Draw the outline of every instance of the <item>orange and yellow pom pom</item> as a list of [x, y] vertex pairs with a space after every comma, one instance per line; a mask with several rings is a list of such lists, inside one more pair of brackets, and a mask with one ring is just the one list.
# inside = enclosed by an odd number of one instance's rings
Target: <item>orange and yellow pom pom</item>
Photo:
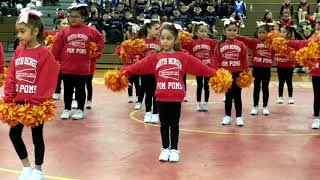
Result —
[[311, 70], [315, 67], [318, 62], [318, 58], [314, 58], [313, 55], [312, 53], [311, 55], [311, 52], [308, 47], [305, 47], [296, 52], [296, 58], [298, 62], [301, 66], [306, 67], [310, 70]]
[[56, 40], [56, 36], [54, 35], [49, 35], [47, 36], [45, 41], [47, 42], [47, 47], [48, 49], [52, 49], [54, 41]]
[[4, 67], [3, 72], [4, 73], [0, 74], [0, 86], [1, 88], [4, 84], [7, 76], [7, 69], [8, 68]]
[[285, 38], [281, 37], [277, 37], [273, 39], [272, 45], [272, 49], [279, 53], [281, 55], [287, 57], [289, 61], [294, 61], [295, 57], [295, 53], [294, 49], [288, 46], [287, 44], [288, 42]]
[[267, 37], [264, 43], [268, 49], [269, 48], [272, 49], [272, 43], [274, 39], [278, 37], [282, 37], [282, 34], [278, 31], [273, 31], [269, 33], [268, 33]]
[[179, 39], [182, 45], [183, 46], [184, 46], [191, 42], [192, 40], [192, 36], [189, 32], [185, 31], [181, 31], [179, 34]]
[[211, 77], [209, 81], [209, 84], [212, 90], [217, 93], [225, 93], [231, 88], [232, 84], [232, 75], [228, 70], [221, 68], [217, 70], [215, 76]]
[[104, 76], [105, 82], [106, 87], [111, 90], [115, 92], [117, 92], [125, 90], [128, 86], [129, 84], [127, 76], [126, 76], [124, 71], [114, 70], [110, 70], [106, 72]]
[[2, 123], [6, 123], [11, 127], [13, 127], [19, 123], [23, 124], [24, 126], [31, 127], [36, 127], [40, 125], [40, 124], [44, 124], [44, 122], [52, 120], [52, 119], [55, 115], [55, 106], [53, 100], [47, 100], [42, 103], [38, 106], [32, 105], [28, 103], [21, 105], [22, 104], [0, 102], [0, 119], [4, 122]]
[[120, 57], [126, 65], [126, 61], [130, 61], [133, 59], [134, 59], [139, 56], [141, 57], [142, 56], [145, 49], [145, 43], [143, 39], [136, 39], [132, 40], [130, 39], [121, 43], [120, 48]]
[[249, 86], [253, 83], [254, 79], [254, 76], [253, 78], [252, 73], [250, 70], [246, 70], [242, 72], [238, 75], [240, 76], [236, 79], [236, 84], [241, 88], [242, 88], [251, 87]]
[[94, 42], [89, 42], [88, 45], [87, 50], [88, 48], [88, 53], [91, 58], [97, 58], [98, 54], [97, 56], [98, 48], [98, 47], [96, 43]]

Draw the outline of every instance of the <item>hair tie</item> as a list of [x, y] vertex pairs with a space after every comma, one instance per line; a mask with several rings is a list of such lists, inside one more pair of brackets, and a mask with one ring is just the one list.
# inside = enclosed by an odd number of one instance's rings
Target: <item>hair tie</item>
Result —
[[160, 27], [161, 30], [165, 25], [169, 25], [173, 26], [176, 30], [180, 31], [184, 30], [183, 29], [181, 25], [169, 22], [166, 22], [162, 23], [162, 25]]

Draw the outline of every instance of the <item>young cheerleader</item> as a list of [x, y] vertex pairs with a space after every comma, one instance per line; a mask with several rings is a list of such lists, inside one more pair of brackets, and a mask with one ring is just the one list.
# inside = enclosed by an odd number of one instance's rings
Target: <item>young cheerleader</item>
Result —
[[[276, 63], [277, 63], [277, 69], [279, 82], [278, 91], [279, 94], [277, 102], [278, 104], [282, 104], [284, 100], [283, 95], [283, 90], [285, 82], [287, 84], [288, 92], [288, 103], [290, 104], [294, 104], [294, 101], [292, 96], [293, 94], [293, 90], [292, 79], [294, 67], [295, 67], [295, 63], [293, 62], [289, 62], [287, 58], [276, 53], [274, 58]], [[292, 27], [290, 28], [288, 27], [283, 29], [284, 31], [282, 32], [285, 38], [286, 37], [288, 39], [292, 39], [293, 35], [294, 32]]]
[[[65, 27], [67, 27], [69, 24], [67, 19], [65, 18], [61, 19], [63, 18], [59, 18], [55, 20], [55, 30], [51, 31], [46, 31], [45, 34], [45, 38], [49, 35], [51, 35], [56, 36], [56, 35], [59, 31]], [[59, 75], [56, 89], [54, 94], [53, 95], [53, 99], [55, 100], [59, 100], [60, 98], [61, 91], [61, 87], [62, 77], [60, 73], [59, 74]]]
[[[64, 97], [65, 109], [60, 117], [63, 119], [69, 119], [71, 117], [76, 120], [84, 119], [84, 108], [86, 97], [85, 86], [87, 78], [90, 73], [90, 69], [92, 61], [92, 57], [90, 57], [87, 48], [88, 44], [92, 42], [96, 43], [97, 47], [97, 56], [101, 55], [104, 45], [104, 38], [96, 29], [86, 25], [84, 25], [85, 20], [88, 13], [86, 4], [78, 4], [74, 3], [67, 9], [70, 11], [68, 19], [69, 19], [70, 26], [65, 28], [60, 31], [54, 44], [52, 50], [53, 54], [57, 60], [59, 60], [61, 64], [60, 70], [61, 72], [64, 85]], [[73, 92], [75, 88], [75, 97], [78, 104], [78, 109], [75, 114], [71, 116], [71, 107]]]
[[174, 24], [165, 23], [161, 28], [160, 37], [160, 41], [162, 52], [157, 53], [146, 57], [136, 64], [126, 67], [125, 70], [129, 76], [133, 74], [155, 74], [157, 83], [156, 93], [156, 97], [158, 105], [161, 125], [160, 129], [162, 141], [162, 147], [159, 159], [161, 161], [168, 161], [175, 162], [179, 161], [178, 141], [179, 135], [179, 124], [181, 109], [181, 103], [185, 95], [185, 90], [183, 82], [183, 75], [186, 73], [190, 73], [199, 76], [214, 76], [214, 69], [209, 68], [208, 66], [204, 64], [198, 59], [192, 56], [182, 52], [181, 53], [177, 38], [179, 31]]
[[265, 40], [270, 27], [265, 23], [260, 23], [257, 28], [257, 35], [258, 39], [255, 39], [242, 36], [238, 36], [237, 39], [243, 42], [248, 48], [252, 49], [252, 60], [251, 60], [253, 67], [253, 75], [255, 79], [254, 82], [254, 90], [253, 94], [254, 106], [250, 114], [253, 115], [257, 115], [258, 113], [259, 98], [260, 94], [261, 85], [262, 83], [263, 101], [263, 115], [270, 115], [270, 112], [268, 108], [269, 92], [269, 85], [271, 74], [272, 61], [275, 54], [263, 44]]
[[226, 116], [223, 118], [222, 125], [231, 125], [231, 119], [232, 101], [234, 100], [235, 107], [236, 111], [236, 123], [239, 127], [244, 125], [244, 121], [242, 117], [242, 111], [241, 88], [236, 84], [236, 80], [241, 72], [248, 69], [248, 53], [245, 45], [240, 41], [236, 40], [238, 29], [237, 23], [228, 19], [224, 21], [224, 35], [222, 41], [218, 43], [217, 47], [215, 50], [213, 59], [214, 67], [217, 68], [224, 68], [230, 71], [232, 74], [233, 81], [231, 89], [226, 93], [225, 98], [226, 96], [225, 103], [225, 110]]
[[[40, 12], [28, 9], [22, 11], [17, 21], [16, 26], [17, 31], [20, 42], [23, 46], [18, 47], [15, 51], [9, 66], [6, 80], [4, 88], [4, 98], [5, 102], [11, 102], [13, 101], [20, 104], [29, 103], [33, 105], [38, 105], [47, 100], [52, 98], [52, 94], [54, 93], [58, 75], [58, 65], [53, 56], [46, 47], [42, 45], [44, 38], [44, 28], [40, 18], [41, 14]], [[19, 178], [19, 180], [43, 180], [44, 178], [41, 167], [43, 163], [45, 148], [43, 136], [43, 124], [33, 128], [31, 127], [33, 143], [35, 147], [35, 169], [32, 168], [29, 161], [26, 147], [22, 139], [22, 132], [25, 125], [19, 124], [11, 128], [9, 134], [10, 138], [17, 153], [23, 164], [23, 169]]]
[[[136, 105], [135, 109], [141, 109], [142, 102], [143, 100], [144, 94], [146, 94], [145, 101], [146, 114], [145, 114], [144, 118], [144, 122], [147, 123], [157, 123], [159, 122], [159, 118], [157, 105], [155, 97], [156, 83], [155, 75], [153, 74], [146, 74], [141, 76], [141, 85], [138, 98], [138, 101]], [[159, 27], [160, 29], [159, 21], [150, 20], [146, 20], [145, 23], [144, 27], [140, 29], [139, 34], [139, 38], [144, 38], [145, 44], [145, 50], [143, 56], [146, 57], [150, 55], [155, 53], [160, 50], [160, 45], [159, 47], [160, 42], [158, 38], [159, 38], [159, 32], [160, 34]]]
[[[214, 50], [216, 45], [218, 41], [213, 39], [209, 39], [208, 36], [209, 29], [207, 24], [203, 22], [200, 22], [195, 26], [194, 39], [188, 46], [187, 48], [191, 55], [200, 59], [202, 63], [206, 64], [206, 65], [210, 66], [212, 65], [211, 58], [212, 60]], [[199, 76], [196, 77], [197, 85], [197, 105], [196, 107], [197, 111], [208, 111], [208, 102], [210, 93], [208, 81], [209, 81], [209, 77]], [[202, 93], [202, 89], [204, 89], [205, 96], [204, 99], [204, 103], [201, 103]]]

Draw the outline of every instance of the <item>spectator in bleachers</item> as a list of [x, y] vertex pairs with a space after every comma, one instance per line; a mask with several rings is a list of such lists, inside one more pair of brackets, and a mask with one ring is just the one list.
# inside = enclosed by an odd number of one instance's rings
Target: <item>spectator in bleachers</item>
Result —
[[234, 3], [232, 11], [232, 13], [234, 13], [241, 18], [244, 18], [246, 15], [246, 5], [244, 1], [242, 0], [236, 0]]
[[119, 3], [116, 9], [117, 12], [118, 10], [119, 14], [119, 19], [123, 21], [125, 16], [124, 5], [125, 4]]
[[217, 12], [218, 17], [222, 19], [223, 18], [227, 18], [225, 17], [229, 16], [228, 4], [226, 2], [221, 0], [217, 0], [217, 3], [215, 8], [216, 10], [216, 14]]
[[156, 14], [160, 16], [161, 14], [161, 7], [159, 1], [160, 0], [151, 0], [151, 2], [150, 7], [151, 7], [150, 11], [152, 15]]
[[145, 5], [148, 4], [144, 1], [146, 0], [137, 0], [137, 3], [135, 5], [135, 12], [137, 16], [141, 13], [143, 13], [145, 9]]
[[99, 16], [98, 11], [93, 11], [95, 12], [91, 12], [90, 16], [87, 21], [88, 21], [88, 25], [94, 27], [100, 32], [102, 32], [102, 28], [101, 26], [102, 24], [100, 20], [99, 21]]
[[201, 7], [197, 6], [195, 6], [193, 11], [194, 13], [192, 17], [193, 17], [192, 20], [192, 21], [199, 22], [204, 20], [204, 18], [202, 14], [202, 10]]
[[120, 3], [123, 4], [124, 7], [123, 8], [124, 12], [129, 11], [131, 10], [130, 5], [130, 4], [129, 0], [121, 0]]
[[105, 42], [107, 42], [106, 40], [106, 36], [109, 32], [110, 31], [110, 27], [111, 15], [110, 17], [108, 13], [104, 13], [102, 16], [102, 22], [101, 27], [102, 31], [101, 31], [104, 37]]
[[141, 12], [141, 13], [137, 15], [136, 20], [137, 24], [141, 27], [145, 26], [144, 25], [145, 15], [144, 17], [144, 12]]
[[184, 29], [185, 28], [182, 20], [180, 17], [180, 10], [179, 9], [175, 9], [173, 12], [174, 17], [172, 21], [172, 23], [181, 25]]
[[186, 29], [191, 30], [192, 27], [191, 22], [191, 16], [189, 12], [188, 11], [188, 5], [187, 7], [184, 3], [180, 3], [180, 18], [183, 24], [183, 27], [188, 28]]
[[110, 22], [110, 29], [108, 33], [107, 31], [106, 37], [107, 43], [110, 44], [118, 44], [122, 42], [123, 41], [124, 33], [126, 32], [123, 32], [123, 22], [119, 17], [119, 13], [118, 11], [114, 11], [113, 14], [112, 18]]
[[262, 20], [262, 22], [269, 23], [273, 23], [273, 15], [271, 11], [267, 10], [266, 10], [264, 14], [264, 16]]
[[289, 12], [284, 12], [282, 17], [280, 18], [280, 22], [282, 27], [293, 26], [294, 24], [293, 19], [292, 21], [292, 17], [291, 17]]
[[234, 20], [235, 22], [236, 20], [237, 25], [238, 23], [240, 28], [244, 28], [245, 26], [244, 22], [242, 17], [235, 13], [232, 13], [230, 17], [230, 19]]
[[285, 0], [284, 4], [281, 6], [280, 12], [281, 18], [285, 12], [289, 12], [291, 17], [292, 15], [293, 17], [293, 6], [291, 5], [290, 0]]
[[310, 7], [306, 0], [301, 0], [300, 4], [298, 6], [298, 15], [299, 25], [302, 22], [306, 21], [306, 19], [308, 15], [310, 12]]
[[172, 21], [174, 17], [173, 14], [174, 9], [176, 9], [176, 6], [173, 0], [164, 0], [162, 11], [162, 17], [163, 21]]
[[217, 16], [215, 11], [214, 6], [213, 4], [208, 4], [205, 14], [204, 22], [208, 24], [209, 31], [210, 33], [214, 33], [216, 31], [215, 27], [216, 21], [216, 16]]
[[152, 17], [152, 13], [150, 11], [150, 6], [146, 4], [145, 7], [144, 13], [145, 19], [151, 19]]
[[0, 11], [0, 16], [6, 16], [11, 15], [10, 7], [10, 3], [6, 0], [1, 0]]

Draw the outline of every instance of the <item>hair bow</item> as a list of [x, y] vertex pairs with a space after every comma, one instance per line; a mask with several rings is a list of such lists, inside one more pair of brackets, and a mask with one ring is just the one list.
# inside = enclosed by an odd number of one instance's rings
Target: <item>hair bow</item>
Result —
[[128, 24], [132, 27], [132, 31], [133, 33], [137, 33], [140, 29], [140, 26], [134, 23], [128, 22]]
[[168, 22], [164, 22], [160, 27], [161, 30], [165, 25], [169, 25], [173, 26], [176, 30], [178, 30], [182, 31], [183, 29], [181, 25], [174, 23]]
[[78, 8], [83, 7], [87, 7], [88, 5], [84, 3], [72, 3], [67, 9], [69, 10]]
[[208, 26], [208, 24], [203, 21], [197, 22], [198, 21], [193, 21], [190, 23], [197, 25], [201, 25]]
[[235, 26], [240, 26], [240, 22], [237, 21], [233, 18], [223, 18], [225, 19], [220, 20], [224, 22], [224, 26], [230, 25], [231, 23], [237, 25]]
[[20, 14], [18, 18], [18, 23], [25, 23], [27, 24], [29, 20], [29, 15], [33, 15], [39, 17], [43, 16], [42, 15], [42, 13], [38, 11], [34, 10], [33, 10], [29, 7], [22, 9]]
[[274, 26], [274, 23], [268, 23], [261, 21], [256, 21], [257, 27], [264, 26], [264, 25], [269, 26]]

